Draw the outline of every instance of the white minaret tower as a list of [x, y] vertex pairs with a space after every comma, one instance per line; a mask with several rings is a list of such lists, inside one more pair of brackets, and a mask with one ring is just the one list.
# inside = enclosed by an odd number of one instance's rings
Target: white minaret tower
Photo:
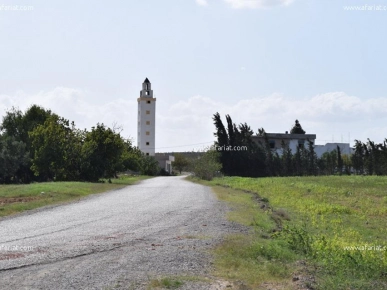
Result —
[[142, 85], [142, 89], [140, 92], [140, 98], [138, 98], [138, 134], [137, 138], [138, 142], [138, 148], [147, 155], [154, 156], [155, 154], [155, 122], [156, 98], [153, 98], [153, 90], [151, 90], [151, 84], [147, 77]]

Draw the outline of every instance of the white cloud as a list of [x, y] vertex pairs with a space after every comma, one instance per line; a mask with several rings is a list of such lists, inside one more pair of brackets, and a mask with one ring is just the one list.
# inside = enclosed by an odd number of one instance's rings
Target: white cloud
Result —
[[[216, 101], [208, 97], [198, 95], [171, 105], [168, 110], [156, 110], [156, 146], [159, 152], [195, 150], [203, 148], [208, 144], [194, 145], [214, 141], [214, 127], [212, 118], [214, 113], [219, 112], [225, 122], [224, 114], [229, 114], [236, 124], [247, 122], [255, 132], [262, 127], [268, 132], [288, 132], [294, 123], [295, 119], [299, 119], [306, 132], [317, 135], [317, 144], [324, 144], [333, 140], [337, 142], [357, 139], [365, 141], [369, 138], [374, 141], [381, 142], [387, 137], [387, 98], [375, 98], [363, 99], [340, 92], [331, 92], [304, 98], [296, 98], [279, 94], [273, 94], [268, 96], [243, 99], [230, 103]], [[4, 115], [5, 111], [13, 106], [18, 107], [23, 111], [33, 104], [38, 104], [76, 123], [78, 128], [89, 128], [99, 122], [111, 127], [115, 122], [123, 127], [122, 136], [127, 137], [136, 137], [137, 129], [137, 103], [135, 99], [116, 98], [101, 104], [95, 104], [94, 93], [80, 89], [58, 87], [49, 91], [42, 91], [35, 94], [30, 94], [20, 91], [12, 95], [0, 95], [0, 121]]]
[[[368, 138], [380, 143], [387, 135], [387, 98], [373, 98], [364, 100], [354, 96], [350, 96], [342, 92], [333, 92], [302, 99], [298, 99], [278, 94], [273, 94], [269, 96], [240, 100], [232, 104], [217, 102], [209, 98], [201, 96], [195, 96], [174, 105], [165, 113], [160, 113], [159, 123], [161, 127], [169, 127], [169, 130], [163, 132], [161, 143], [168, 144], [167, 140], [171, 140], [171, 144], [181, 145], [186, 144], [192, 144], [214, 140], [213, 133], [215, 129], [213, 124], [212, 117], [214, 113], [219, 112], [225, 122], [224, 116], [228, 113], [236, 124], [247, 122], [255, 132], [262, 127], [268, 132], [282, 132], [289, 131], [294, 123], [295, 119], [299, 119], [303, 127], [308, 133], [317, 135], [317, 144], [324, 144], [328, 142], [352, 142], [356, 138], [364, 141]], [[189, 146], [180, 150], [189, 149], [193, 146]]]
[[197, 5], [202, 6], [208, 6], [208, 4], [207, 0], [196, 0]]
[[137, 128], [136, 130], [137, 119], [136, 121], [137, 104], [136, 100], [125, 100], [120, 98], [98, 105], [93, 100], [93, 94], [85, 90], [61, 87], [57, 87], [49, 91], [43, 91], [30, 95], [20, 91], [11, 96], [9, 95], [0, 95], [0, 121], [7, 110], [13, 106], [23, 111], [32, 105], [36, 104], [48, 109], [65, 118], [75, 122], [76, 126], [81, 129], [85, 128], [89, 129], [98, 123], [103, 123], [107, 126], [112, 127], [113, 123], [120, 125], [125, 129], [122, 135], [125, 137], [136, 137]]
[[223, 0], [227, 3], [230, 4], [232, 8], [240, 9], [243, 8], [255, 9], [268, 8], [276, 6], [286, 6], [291, 4], [296, 0]]

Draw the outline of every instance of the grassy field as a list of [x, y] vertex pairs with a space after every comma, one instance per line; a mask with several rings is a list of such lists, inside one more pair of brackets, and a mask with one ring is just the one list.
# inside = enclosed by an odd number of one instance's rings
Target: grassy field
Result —
[[243, 280], [254, 289], [298, 289], [299, 285], [307, 286], [311, 289], [387, 289], [387, 177], [365, 176], [332, 176], [326, 177], [253, 178], [228, 177], [215, 179], [205, 184], [213, 186], [220, 199], [229, 202], [234, 209], [230, 214], [229, 219], [249, 226], [253, 229], [250, 235], [239, 235], [229, 236], [225, 242], [215, 250], [216, 264], [216, 274], [230, 280]]
[[149, 177], [141, 176], [122, 176], [117, 179], [112, 179], [112, 183], [104, 182], [106, 183], [69, 182], [54, 182], [36, 183], [20, 185], [0, 185], [0, 217], [2, 217], [48, 205], [56, 204], [78, 199], [91, 194], [98, 193], [114, 189], [118, 189]]

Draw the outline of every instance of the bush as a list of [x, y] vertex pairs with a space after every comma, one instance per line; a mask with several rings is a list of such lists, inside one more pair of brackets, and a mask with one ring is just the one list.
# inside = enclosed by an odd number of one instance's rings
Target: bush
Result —
[[162, 176], [170, 176], [170, 173], [163, 168], [161, 168], [159, 174], [157, 175]]
[[220, 171], [221, 167], [221, 165], [219, 161], [219, 154], [217, 151], [213, 150], [209, 150], [201, 157], [193, 161], [193, 172], [198, 178], [206, 180], [212, 180], [216, 174]]

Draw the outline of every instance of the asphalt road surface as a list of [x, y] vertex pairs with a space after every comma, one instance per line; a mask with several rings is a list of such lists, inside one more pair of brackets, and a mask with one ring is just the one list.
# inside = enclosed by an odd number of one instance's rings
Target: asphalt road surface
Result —
[[[157, 177], [117, 190], [92, 196], [73, 203], [35, 211], [0, 221], [0, 289], [146, 289], [152, 279], [163, 277], [185, 276], [210, 277], [211, 259], [208, 250], [221, 240], [222, 236], [231, 232], [240, 231], [239, 227], [228, 222], [225, 218], [227, 206], [216, 199], [210, 188], [189, 182], [180, 177]], [[209, 285], [202, 282], [186, 282], [182, 289], [210, 289]]]

